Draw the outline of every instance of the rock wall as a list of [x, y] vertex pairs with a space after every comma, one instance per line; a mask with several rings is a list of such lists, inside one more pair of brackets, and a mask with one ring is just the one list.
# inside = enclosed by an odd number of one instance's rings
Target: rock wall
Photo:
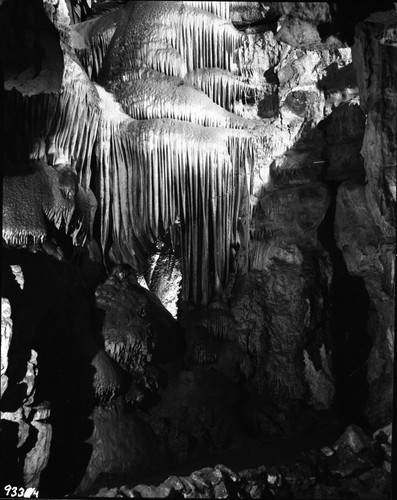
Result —
[[395, 168], [396, 164], [395, 155], [396, 122], [394, 118], [397, 104], [395, 92], [397, 75], [396, 58], [397, 54], [396, 41], [382, 38], [389, 25], [396, 21], [396, 12], [388, 14], [374, 14], [356, 27], [355, 43], [352, 50], [354, 66], [360, 92], [360, 106], [366, 114], [366, 124], [361, 154], [364, 159], [365, 182], [343, 182], [338, 191], [335, 227], [335, 239], [344, 256], [350, 274], [363, 278], [371, 301], [372, 313], [369, 322], [369, 330], [373, 345], [368, 361], [369, 394], [367, 408], [367, 414], [372, 424], [383, 423], [392, 417], [394, 337], [395, 257]]

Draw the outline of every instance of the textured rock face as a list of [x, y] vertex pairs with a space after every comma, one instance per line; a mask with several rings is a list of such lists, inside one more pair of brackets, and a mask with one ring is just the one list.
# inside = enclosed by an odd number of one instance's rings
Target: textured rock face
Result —
[[8, 377], [6, 373], [8, 366], [8, 353], [12, 337], [12, 330], [11, 307], [9, 302], [7, 298], [2, 298], [1, 307], [1, 397], [7, 388], [8, 384]]
[[[7, 437], [2, 439], [2, 470], [7, 473], [1, 483], [2, 488], [7, 483], [19, 484], [21, 478], [25, 488], [38, 488], [41, 474], [48, 464], [52, 433], [52, 426], [47, 421], [51, 412], [48, 401], [39, 405], [34, 404], [37, 385], [36, 380], [38, 373], [37, 351], [30, 349], [30, 357], [22, 370], [23, 377], [20, 381], [15, 376], [15, 370], [22, 367], [20, 360], [13, 355], [9, 356], [13, 333], [10, 301], [2, 297], [1, 325], [2, 329], [1, 372], [1, 416], [3, 433], [7, 433]], [[19, 286], [23, 277], [19, 268], [18, 280]], [[6, 373], [8, 368], [11, 379], [11, 384]], [[13, 449], [14, 444], [18, 450]], [[14, 438], [17, 442], [13, 443]]]
[[152, 257], [152, 264], [150, 270], [148, 282], [149, 289], [158, 297], [164, 306], [172, 315], [176, 320], [178, 313], [178, 301], [180, 296], [182, 275], [181, 272], [181, 263], [174, 253], [165, 251], [161, 251]]
[[153, 433], [150, 428], [138, 418], [136, 414], [126, 407], [125, 402], [120, 398], [107, 406], [95, 408], [90, 417], [93, 424], [93, 432], [86, 442], [87, 446], [92, 447], [88, 464], [75, 493], [87, 492], [99, 478], [115, 475], [127, 474], [131, 477], [135, 477], [150, 467], [155, 468], [163, 458], [159, 450]]
[[5, 73], [4, 83], [7, 90], [15, 88], [24, 95], [35, 95], [41, 93], [43, 88], [50, 92], [57, 92], [61, 88], [63, 69], [63, 57], [59, 42], [59, 34], [57, 30], [47, 17], [42, 2], [31, 2], [28, 6], [22, 1], [4, 1], [2, 5], [3, 14], [1, 20], [1, 41], [0, 60]]
[[159, 300], [154, 294], [138, 285], [135, 274], [130, 268], [118, 266], [114, 269], [106, 282], [98, 287], [96, 291], [96, 303], [98, 310], [98, 323], [105, 350], [109, 355], [119, 366], [133, 377], [133, 386], [130, 391], [130, 399], [140, 401], [143, 396], [142, 391], [156, 389], [161, 382], [161, 377], [158, 368], [177, 363], [179, 349], [178, 344], [178, 330], [177, 323], [168, 312], [164, 309]]
[[[330, 258], [317, 239], [317, 230], [323, 219], [330, 204], [331, 196], [324, 181], [327, 177], [348, 176], [348, 170], [335, 159], [333, 163], [327, 158], [340, 148], [338, 141], [344, 141], [357, 150], [360, 146], [360, 135], [353, 117], [346, 127], [348, 134], [338, 130], [346, 115], [333, 95], [339, 89], [351, 88], [351, 93], [343, 97], [349, 104], [356, 95], [354, 75], [351, 71], [343, 71], [351, 62], [349, 50], [324, 51], [296, 50], [285, 44], [277, 42], [271, 32], [261, 35], [249, 35], [244, 59], [251, 70], [250, 81], [258, 84], [267, 95], [255, 106], [245, 105], [245, 114], [256, 112], [265, 118], [258, 143], [257, 160], [253, 174], [251, 202], [253, 206], [249, 248], [249, 274], [238, 276], [231, 293], [230, 306], [240, 347], [248, 351], [253, 369], [249, 378], [255, 388], [284, 403], [304, 399], [316, 408], [332, 406], [335, 389], [332, 362], [332, 340], [327, 329], [330, 288], [333, 270]], [[265, 116], [262, 108], [269, 99], [278, 104]], [[321, 397], [317, 385], [319, 377], [325, 393]], [[354, 114], [356, 107], [346, 105]], [[355, 120], [362, 126], [361, 115]], [[332, 67], [337, 74], [332, 76]]]
[[373, 345], [368, 362], [369, 398], [367, 408], [367, 414], [373, 425], [385, 423], [392, 413], [392, 394], [394, 337], [395, 229], [395, 216], [394, 212], [395, 194], [395, 149], [396, 123], [394, 118], [396, 111], [395, 89], [397, 74], [396, 59], [397, 53], [395, 47], [383, 44], [378, 40], [385, 24], [376, 20], [362, 23], [358, 26], [353, 53], [353, 60], [360, 91], [360, 105], [367, 115], [367, 120], [361, 154], [364, 159], [366, 183], [346, 182], [341, 185], [338, 191], [335, 224], [335, 236], [338, 246], [342, 250], [349, 272], [364, 279], [373, 310], [369, 325], [369, 331]]

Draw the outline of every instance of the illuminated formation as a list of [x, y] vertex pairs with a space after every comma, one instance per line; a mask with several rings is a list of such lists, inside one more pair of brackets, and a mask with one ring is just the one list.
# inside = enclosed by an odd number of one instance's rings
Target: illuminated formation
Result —
[[180, 223], [183, 277], [183, 300], [206, 304], [211, 296], [221, 296], [230, 269], [230, 246], [237, 245], [247, 250], [246, 231], [248, 220], [240, 217], [241, 202], [248, 203], [249, 178], [253, 162], [253, 143], [249, 132], [256, 124], [231, 113], [234, 100], [244, 93], [244, 83], [238, 73], [238, 49], [242, 36], [227, 19], [229, 4], [220, 2], [138, 2], [128, 6], [123, 13], [99, 73], [99, 82], [115, 95], [122, 108], [132, 119], [123, 118], [120, 108], [116, 113], [114, 105], [104, 105], [108, 112], [102, 115], [101, 131], [104, 135], [98, 150], [101, 190], [99, 204], [101, 208], [102, 246], [105, 250], [111, 241], [111, 258], [118, 262], [127, 262], [138, 268], [157, 240], [170, 231], [172, 245], [176, 245], [176, 221]]
[[[61, 93], [42, 92], [25, 97], [13, 90], [6, 101], [12, 116], [11, 128], [24, 131], [29, 140], [22, 142], [15, 159], [20, 162], [34, 160], [53, 166], [59, 163], [74, 164], [79, 186], [75, 193], [79, 212], [69, 230], [70, 214], [64, 215], [65, 207], [56, 202], [44, 211], [48, 219], [72, 233], [76, 244], [84, 241], [87, 234], [92, 235], [92, 204], [89, 200], [92, 188], [98, 201], [101, 246], [106, 263], [128, 263], [141, 273], [156, 243], [168, 234], [173, 248], [180, 247], [182, 264], [182, 299], [206, 305], [211, 298], [221, 299], [231, 267], [239, 267], [231, 258], [231, 247], [239, 251], [239, 266], [244, 268], [248, 261], [249, 189], [254, 156], [253, 131], [259, 122], [243, 118], [234, 113], [234, 103], [253, 89], [245, 82], [238, 65], [242, 36], [228, 20], [230, 2], [130, 2], [124, 8], [72, 27], [70, 41], [76, 55], [64, 53], [64, 71]], [[46, 237], [45, 221], [40, 209], [35, 221], [26, 221], [14, 229], [12, 220], [3, 231], [6, 242], [26, 245], [30, 233], [37, 242]], [[37, 183], [39, 179], [35, 173], [30, 180]], [[59, 188], [53, 175], [53, 190]]]

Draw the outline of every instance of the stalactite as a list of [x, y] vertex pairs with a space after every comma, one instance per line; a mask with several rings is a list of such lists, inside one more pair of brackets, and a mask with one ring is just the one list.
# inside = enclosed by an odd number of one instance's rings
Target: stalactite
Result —
[[32, 159], [44, 159], [46, 152], [46, 138], [49, 131], [54, 120], [59, 98], [58, 94], [53, 93], [43, 94], [39, 94], [32, 96], [24, 96], [14, 90], [5, 93], [4, 106], [4, 115], [7, 116], [7, 125], [5, 128], [5, 139], [3, 143], [4, 151], [6, 156], [12, 163], [17, 164], [24, 163]]
[[210, 313], [207, 321], [209, 330], [215, 337], [220, 338], [226, 340], [236, 340], [238, 336], [236, 324], [228, 311], [221, 309], [213, 309]]
[[183, 84], [182, 80], [176, 77], [166, 77], [160, 78], [154, 76], [143, 79], [130, 81], [120, 86], [115, 86], [113, 90], [118, 100], [122, 105], [125, 112], [135, 119], [170, 118], [189, 121], [211, 127], [223, 127], [242, 128], [256, 124], [227, 111], [213, 102], [207, 95], [188, 84]]
[[255, 90], [255, 87], [245, 82], [242, 78], [237, 76], [230, 72], [217, 68], [201, 68], [188, 72], [184, 79], [185, 82], [190, 84], [205, 92], [210, 99], [227, 110], [235, 113], [235, 100], [245, 100], [246, 94], [251, 93]]
[[72, 26], [72, 43], [79, 59], [88, 75], [92, 80], [96, 81], [98, 77], [108, 47], [116, 29], [116, 27], [122, 13], [120, 10], [103, 15], [93, 20], [86, 21]]
[[233, 68], [235, 53], [241, 41], [241, 35], [230, 22], [208, 11], [178, 2], [136, 2], [126, 9], [126, 14], [119, 24], [111, 44], [107, 60], [104, 65], [103, 83], [114, 81], [125, 81], [131, 79], [129, 73], [134, 73], [143, 66], [171, 75], [184, 77], [187, 71], [210, 66], [221, 66], [221, 58], [223, 58], [224, 69], [229, 70]]
[[134, 2], [124, 10], [106, 54], [100, 80], [116, 98], [98, 85], [101, 115], [95, 152], [100, 180], [98, 193], [101, 225], [101, 241], [103, 252], [116, 262], [128, 262], [140, 272], [157, 240], [169, 230], [172, 244], [175, 248], [175, 224], [179, 225], [183, 273], [182, 300], [205, 304], [212, 295], [221, 296], [229, 271], [231, 244], [245, 241], [247, 220], [241, 221], [242, 206], [249, 198], [249, 178], [252, 166], [251, 134], [247, 131], [258, 123], [243, 119], [231, 112], [234, 101], [247, 92], [247, 86], [229, 70], [236, 72], [236, 53], [242, 37], [228, 20], [230, 6], [221, 2], [201, 2], [187, 5], [180, 2]]
[[124, 386], [122, 373], [117, 365], [106, 352], [98, 348], [92, 357], [91, 364], [94, 369], [92, 384], [93, 386], [95, 398], [98, 403], [103, 404], [114, 398], [121, 393]]
[[[98, 92], [101, 97], [102, 120], [99, 127], [100, 133], [97, 154], [101, 174], [100, 185], [100, 209], [102, 225], [102, 249], [107, 247], [109, 238], [117, 244], [118, 251], [127, 262], [133, 262], [137, 266], [142, 265], [155, 240], [175, 225], [176, 217], [180, 218], [182, 241], [182, 256], [184, 277], [182, 294], [185, 299], [206, 303], [209, 295], [210, 274], [216, 275], [220, 285], [227, 275], [231, 229], [236, 225], [235, 221], [229, 222], [237, 212], [234, 207], [233, 188], [231, 180], [235, 177], [234, 166], [229, 154], [231, 134], [235, 137], [236, 148], [248, 143], [250, 135], [246, 130], [204, 127], [199, 125], [174, 119], [133, 120], [123, 113], [111, 95], [98, 86]], [[208, 234], [211, 216], [213, 221], [212, 227], [213, 235]], [[112, 221], [111, 227], [109, 221], [110, 213]]]
[[[31, 160], [45, 161], [51, 165], [55, 164], [60, 158], [69, 161], [73, 158], [77, 160], [76, 166], [82, 188], [89, 188], [91, 172], [90, 168], [92, 151], [96, 137], [99, 118], [98, 97], [94, 86], [78, 63], [65, 53], [64, 58], [64, 73], [62, 87], [60, 94], [44, 93], [33, 96], [22, 96], [15, 91], [6, 93], [6, 104], [7, 116], [10, 116], [10, 130], [15, 130], [17, 137], [10, 141], [11, 145], [7, 152], [7, 156], [15, 163]], [[18, 130], [23, 130], [20, 141], [18, 137]]]
[[59, 118], [53, 124], [48, 135], [47, 155], [51, 162], [60, 157], [75, 158], [77, 162], [76, 167], [79, 173], [79, 181], [83, 188], [88, 189], [90, 182], [90, 172], [91, 155], [96, 137], [99, 118], [98, 96], [95, 88], [77, 62], [65, 55], [65, 70], [62, 88], [56, 114]]
[[26, 166], [25, 172], [20, 175], [7, 176], [3, 177], [4, 193], [4, 204], [2, 236], [6, 243], [13, 245], [26, 245], [30, 243], [43, 242], [47, 235], [47, 225], [46, 218], [53, 223], [59, 229], [63, 223], [67, 233], [74, 210], [75, 205], [73, 196], [65, 196], [58, 172], [53, 168], [41, 162]]
[[207, 345], [199, 343], [194, 346], [192, 351], [192, 355], [194, 360], [201, 365], [206, 365], [216, 363], [218, 359], [218, 353], [214, 350], [209, 349]]
[[82, 38], [82, 42], [75, 48], [76, 54], [87, 74], [92, 80], [96, 81], [98, 77], [108, 47], [116, 29], [115, 23], [108, 27], [98, 26], [97, 20], [93, 21], [87, 21], [78, 25], [73, 26], [73, 28]]
[[231, 2], [223, 1], [184, 1], [180, 2], [195, 8], [208, 11], [218, 16], [228, 20], [230, 19], [230, 6]]

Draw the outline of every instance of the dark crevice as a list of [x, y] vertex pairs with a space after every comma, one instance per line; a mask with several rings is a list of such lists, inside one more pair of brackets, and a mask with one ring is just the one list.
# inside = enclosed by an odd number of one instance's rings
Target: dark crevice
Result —
[[331, 202], [325, 217], [318, 229], [318, 239], [329, 253], [334, 270], [330, 293], [331, 306], [330, 328], [334, 346], [333, 360], [336, 379], [336, 385], [335, 405], [343, 421], [347, 423], [352, 422], [365, 427], [367, 423], [364, 412], [368, 392], [367, 369], [367, 360], [372, 345], [367, 327], [370, 310], [370, 300], [363, 279], [349, 274], [343, 255], [337, 246], [334, 235], [334, 224], [338, 183], [334, 181], [328, 181], [328, 185], [331, 195]]

